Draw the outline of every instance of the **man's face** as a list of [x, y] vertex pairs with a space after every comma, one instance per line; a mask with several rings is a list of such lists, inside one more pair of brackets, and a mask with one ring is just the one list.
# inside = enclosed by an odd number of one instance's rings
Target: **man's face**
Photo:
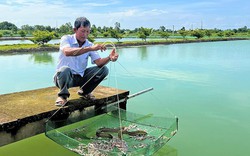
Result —
[[90, 27], [86, 26], [88, 27], [80, 27], [76, 30], [75, 28], [74, 32], [75, 30], [77, 40], [81, 41], [82, 42], [83, 42], [87, 39], [89, 34], [90, 34]]

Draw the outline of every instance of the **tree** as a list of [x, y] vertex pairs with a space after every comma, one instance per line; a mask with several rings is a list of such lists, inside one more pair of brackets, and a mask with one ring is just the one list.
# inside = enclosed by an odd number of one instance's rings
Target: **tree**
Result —
[[22, 30], [26, 32], [26, 34], [31, 34], [34, 29], [32, 26], [26, 25], [22, 25], [21, 27], [21, 31]]
[[35, 36], [30, 40], [36, 44], [40, 44], [43, 45], [48, 42], [52, 39], [54, 38], [54, 32], [44, 31], [37, 30], [33, 32], [33, 36]]
[[11, 31], [13, 34], [17, 34], [17, 32], [18, 28], [16, 27], [12, 27]]
[[45, 26], [41, 25], [35, 25], [34, 27], [34, 31], [35, 30], [45, 31], [46, 30]]
[[18, 28], [13, 24], [6, 21], [2, 22], [0, 24], [0, 30], [17, 30]]
[[204, 32], [201, 30], [195, 29], [197, 30], [193, 30], [191, 34], [193, 36], [198, 38], [199, 39], [203, 37], [204, 37]]
[[183, 27], [179, 30], [185, 31], [186, 30], [185, 27]]
[[205, 35], [209, 37], [211, 37], [212, 33], [211, 30], [205, 30]]
[[164, 32], [166, 30], [165, 26], [160, 26], [159, 30]]
[[26, 35], [25, 31], [24, 30], [20, 30], [19, 32], [18, 30], [18, 34], [22, 37], [24, 38]]
[[50, 27], [52, 26], [45, 26], [45, 30], [50, 31], [48, 32], [52, 32], [54, 30]]
[[91, 34], [92, 34], [94, 38], [98, 36], [98, 31], [95, 25], [92, 25], [91, 28]]
[[115, 24], [115, 30], [120, 31], [120, 24], [121, 23], [117, 22]]
[[138, 35], [138, 37], [145, 41], [146, 43], [146, 39], [147, 37], [143, 32], [139, 32]]
[[226, 30], [225, 32], [224, 30], [224, 33], [226, 37], [230, 37], [230, 36], [234, 35], [234, 32], [230, 30]]
[[141, 27], [140, 29], [139, 27], [138, 37], [145, 41], [146, 43], [146, 38], [151, 34], [152, 28], [145, 28]]
[[248, 31], [247, 26], [245, 26], [243, 27], [238, 29], [238, 32], [247, 32]]
[[102, 31], [99, 32], [107, 32], [108, 31], [108, 27], [104, 26], [103, 25]]
[[161, 37], [166, 39], [166, 41], [169, 37], [171, 35], [167, 32], [163, 31], [164, 32], [160, 32], [160, 35]]
[[101, 33], [102, 32], [102, 28], [99, 26], [98, 28], [97, 26], [97, 31]]
[[119, 43], [119, 40], [123, 38], [122, 34], [118, 32], [120, 31], [114, 29], [109, 31], [111, 32], [110, 33], [111, 37], [112, 37], [118, 40]]
[[109, 33], [108, 32], [104, 32], [102, 33], [103, 37], [108, 37]]
[[60, 25], [59, 31], [60, 33], [65, 34], [69, 34], [73, 32], [73, 28], [70, 22], [69, 22], [65, 24], [61, 26]]
[[2, 30], [2, 34], [5, 36], [12, 34], [10, 33], [12, 32], [8, 30], [4, 30], [3, 32]]
[[224, 35], [222, 31], [221, 31], [217, 33], [218, 38], [219, 37], [223, 37]]
[[188, 30], [187, 32], [183, 26], [184, 29], [179, 30], [179, 34], [184, 38], [188, 35]]

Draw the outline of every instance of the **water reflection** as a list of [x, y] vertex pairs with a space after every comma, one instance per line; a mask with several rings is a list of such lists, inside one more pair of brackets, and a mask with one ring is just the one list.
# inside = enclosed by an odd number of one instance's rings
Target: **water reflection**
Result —
[[164, 155], [165, 156], [178, 156], [178, 152], [177, 149], [174, 148], [168, 145], [163, 146], [159, 151], [158, 151], [154, 154], [152, 155], [155, 156], [160, 156]]
[[135, 68], [137, 69], [130, 71], [133, 73], [137, 73], [137, 77], [145, 77], [157, 80], [161, 80], [165, 81], [169, 79], [169, 80], [171, 79], [180, 82], [184, 82], [191, 83], [194, 85], [207, 86], [211, 86], [212, 84], [212, 77], [205, 73], [197, 73], [189, 71], [190, 72], [184, 71], [171, 70], [163, 69], [159, 69], [154, 71], [150, 71], [146, 69], [142, 68]]
[[6, 45], [19, 44], [33, 44], [33, 42], [29, 40], [1, 40], [0, 43], [0, 45]]
[[148, 56], [147, 49], [147, 47], [145, 46], [141, 46], [143, 47], [138, 47], [138, 55], [140, 55], [141, 60], [146, 60]]
[[29, 57], [29, 61], [32, 61], [33, 59], [34, 63], [36, 63], [41, 64], [39, 63], [45, 64], [43, 63], [48, 64], [52, 64], [54, 63], [54, 59], [51, 54], [52, 53], [44, 52], [37, 52], [39, 53], [34, 53], [30, 56]]

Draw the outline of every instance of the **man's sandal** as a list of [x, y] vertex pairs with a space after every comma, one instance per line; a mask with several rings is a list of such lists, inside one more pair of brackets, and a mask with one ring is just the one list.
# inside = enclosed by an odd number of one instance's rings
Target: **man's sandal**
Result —
[[82, 98], [86, 100], [95, 101], [96, 99], [96, 98], [93, 94], [89, 93], [90, 94], [82, 95]]
[[93, 94], [89, 93], [90, 94], [83, 94], [85, 93], [81, 90], [77, 90], [79, 91], [77, 92], [79, 96], [81, 96], [83, 99], [91, 101], [95, 101], [96, 99], [96, 98]]
[[56, 106], [62, 106], [66, 105], [67, 101], [68, 100], [61, 97], [58, 97], [55, 103]]

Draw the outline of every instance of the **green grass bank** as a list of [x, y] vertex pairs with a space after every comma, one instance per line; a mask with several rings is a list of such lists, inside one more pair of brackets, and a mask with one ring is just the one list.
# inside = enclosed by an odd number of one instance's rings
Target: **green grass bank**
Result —
[[[204, 38], [202, 39], [161, 39], [157, 40], [139, 41], [129, 41], [119, 42], [115, 42], [113, 43], [117, 46], [116, 47], [135, 46], [149, 45], [166, 44], [177, 44], [186, 43], [205, 42], [210, 42], [223, 41], [242, 40], [250, 40], [250, 38]], [[32, 44], [15, 44], [11, 45], [0, 45], [0, 54], [19, 53], [35, 52], [48, 51], [57, 51], [59, 47], [59, 45], [49, 44], [42, 45]], [[97, 42], [95, 43], [100, 43], [101, 45], [101, 42]]]

